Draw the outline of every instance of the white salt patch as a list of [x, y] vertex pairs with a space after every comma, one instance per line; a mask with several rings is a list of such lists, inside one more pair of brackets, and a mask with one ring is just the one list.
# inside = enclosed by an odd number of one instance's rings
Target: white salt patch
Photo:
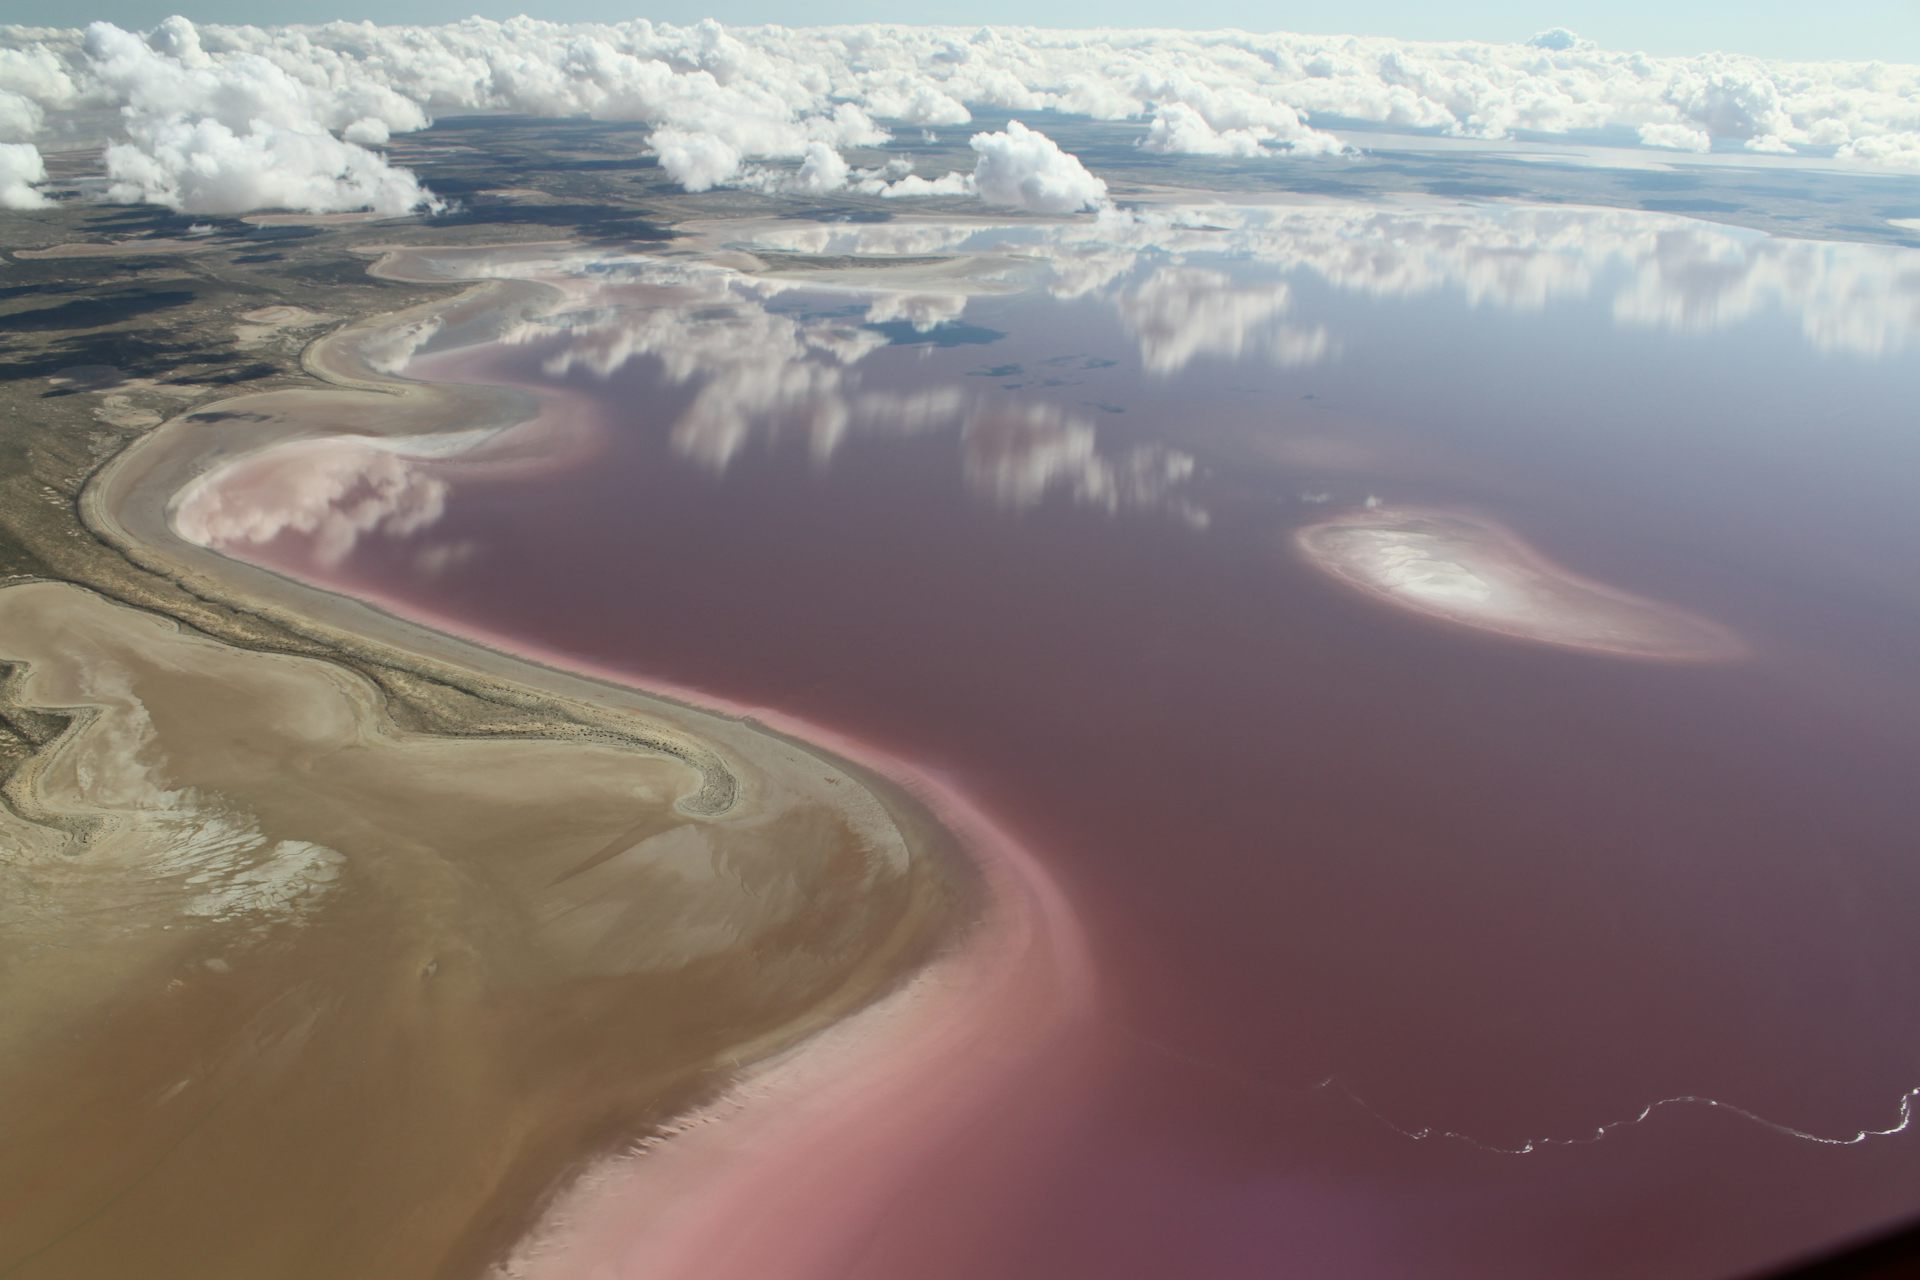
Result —
[[1457, 607], [1479, 607], [1489, 605], [1496, 593], [1492, 583], [1460, 562], [1435, 556], [1431, 544], [1421, 540], [1385, 540], [1372, 551], [1372, 573], [1384, 589], [1413, 596], [1430, 604]]

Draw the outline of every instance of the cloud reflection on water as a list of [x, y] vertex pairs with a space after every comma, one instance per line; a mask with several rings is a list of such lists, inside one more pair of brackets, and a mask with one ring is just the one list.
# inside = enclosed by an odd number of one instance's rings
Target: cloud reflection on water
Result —
[[[1920, 253], [1891, 247], [1783, 238], [1676, 216], [1617, 210], [1522, 207], [1329, 205], [1237, 207], [1222, 206], [1112, 214], [1093, 221], [1037, 229], [1032, 223], [934, 228], [888, 225], [770, 230], [761, 242], [799, 252], [842, 254], [959, 251], [1015, 251], [1040, 263], [1050, 292], [1059, 297], [1137, 297], [1147, 282], [1127, 280], [1152, 260], [1167, 270], [1190, 269], [1211, 259], [1259, 264], [1310, 275], [1338, 289], [1381, 298], [1405, 298], [1451, 290], [1474, 304], [1532, 312], [1559, 301], [1610, 299], [1615, 322], [1686, 332], [1711, 331], [1773, 312], [1791, 318], [1814, 349], [1870, 357], [1894, 355], [1920, 342]], [[1228, 312], [1195, 310], [1188, 326], [1220, 325], [1218, 334], [1152, 333], [1161, 350], [1170, 340], [1202, 350], [1236, 350]]]
[[173, 524], [182, 537], [199, 545], [226, 548], [264, 546], [289, 533], [309, 538], [315, 564], [333, 569], [345, 561], [363, 536], [376, 532], [401, 538], [423, 531], [443, 517], [450, 488], [446, 479], [431, 474], [423, 463], [367, 437], [343, 436], [293, 442], [248, 457], [201, 477], [183, 491], [174, 504]]
[[1198, 530], [1206, 528], [1210, 520], [1207, 510], [1176, 492], [1194, 474], [1195, 460], [1184, 452], [1157, 445], [1139, 446], [1111, 455], [1100, 450], [1095, 427], [1088, 419], [1048, 403], [1032, 403], [1002, 409], [976, 412], [964, 429], [965, 476], [974, 489], [1009, 507], [1032, 507], [1054, 492], [1068, 493], [1076, 502], [1113, 512], [1131, 509], [1164, 509]]
[[1300, 328], [1277, 322], [1290, 306], [1292, 290], [1285, 281], [1273, 280], [1241, 285], [1223, 271], [1171, 265], [1149, 273], [1143, 281], [1115, 295], [1114, 304], [1126, 329], [1138, 342], [1142, 363], [1151, 374], [1176, 374], [1202, 355], [1237, 360], [1245, 356], [1263, 356], [1269, 363], [1288, 367], [1316, 363], [1331, 354], [1332, 345], [1325, 327]]
[[[816, 461], [825, 465], [850, 434], [911, 436], [951, 430], [960, 438], [965, 480], [974, 491], [1004, 506], [1031, 506], [1055, 494], [1103, 511], [1161, 509], [1197, 529], [1207, 523], [1206, 511], [1177, 492], [1195, 472], [1192, 456], [1163, 446], [1107, 447], [1093, 419], [1050, 403], [1018, 403], [953, 382], [937, 382], [911, 390], [869, 385], [859, 366], [889, 341], [869, 326], [903, 321], [922, 334], [958, 320], [967, 308], [967, 295], [906, 292], [852, 295], [865, 303], [861, 324], [841, 315], [776, 310], [783, 286], [726, 270], [673, 270], [670, 297], [653, 296], [642, 307], [591, 306], [525, 322], [505, 337], [511, 343], [560, 345], [541, 367], [557, 378], [579, 368], [609, 379], [635, 359], [653, 358], [667, 382], [694, 387], [691, 399], [671, 422], [669, 439], [678, 455], [722, 472], [754, 438], [798, 434]], [[631, 275], [645, 281], [666, 278], [637, 261]]]
[[[500, 342], [540, 346], [546, 376], [612, 378], [638, 360], [652, 361], [659, 384], [682, 389], [665, 429], [677, 455], [717, 472], [727, 469], [753, 440], [796, 436], [823, 467], [850, 437], [955, 434], [962, 477], [974, 493], [1001, 506], [1024, 507], [1059, 497], [1102, 512], [1155, 511], [1203, 529], [1209, 513], [1187, 490], [1198, 469], [1194, 457], [1166, 444], [1116, 440], [1095, 414], [949, 374], [919, 374], [902, 387], [896, 362], [876, 360], [896, 328], [932, 338], [923, 354], [984, 295], [1037, 289], [1067, 305], [1106, 307], [1146, 373], [1167, 380], [1208, 362], [1292, 369], [1341, 356], [1340, 319], [1312, 315], [1316, 286], [1388, 300], [1452, 293], [1473, 306], [1534, 313], [1559, 304], [1600, 305], [1616, 325], [1696, 334], [1764, 317], [1789, 320], [1813, 350], [1868, 359], [1892, 357], [1920, 343], [1920, 253], [1870, 246], [1784, 239], [1662, 214], [1526, 207], [1309, 205], [1148, 210], [1071, 223], [896, 223], [762, 228], [754, 242], [764, 251], [830, 256], [972, 255], [971, 271], [941, 267], [935, 286], [909, 262], [889, 271], [756, 275], [714, 264], [576, 253], [495, 263], [482, 273], [537, 277], [559, 286], [564, 299], [554, 310], [509, 322]], [[439, 520], [448, 496], [444, 469], [366, 440], [344, 437], [293, 445], [242, 463], [232, 481], [189, 491], [176, 509], [180, 531], [203, 544], [262, 544], [288, 531], [307, 537], [322, 564], [337, 565], [365, 535], [414, 536]], [[441, 331], [436, 320], [378, 334], [363, 352], [372, 368], [398, 373]]]
[[[882, 324], [937, 336], [984, 293], [1036, 287], [1058, 300], [1106, 305], [1148, 374], [1169, 379], [1207, 361], [1298, 368], [1341, 356], [1338, 320], [1310, 315], [1299, 286], [1305, 280], [1378, 299], [1453, 293], [1474, 306], [1533, 313], [1561, 303], [1603, 304], [1617, 325], [1700, 333], [1766, 315], [1788, 316], [1816, 350], [1876, 358], [1906, 349], [1920, 330], [1920, 261], [1904, 250], [1784, 239], [1672, 216], [1609, 210], [1452, 206], [1401, 207], [1314, 205], [1146, 210], [1072, 223], [893, 223], [763, 228], [753, 242], [765, 252], [891, 259], [956, 254], [978, 259], [971, 275], [944, 274], [938, 291], [913, 285], [912, 265], [872, 275], [876, 288], [848, 286], [846, 272], [769, 276], [637, 259], [597, 264], [566, 309], [524, 322], [507, 340], [552, 345], [545, 371], [557, 377], [581, 368], [609, 378], [640, 357], [655, 360], [664, 379], [693, 392], [668, 429], [680, 456], [723, 471], [754, 438], [798, 435], [823, 466], [851, 435], [958, 433], [968, 485], [997, 503], [1022, 507], [1059, 494], [1104, 511], [1159, 508], [1204, 527], [1206, 510], [1179, 492], [1195, 472], [1194, 458], [1174, 448], [1108, 447], [1094, 419], [1065, 406], [1009, 403], [1004, 394], [927, 378], [910, 391], [876, 384], [867, 366], [888, 344]], [[844, 292], [843, 307], [819, 302]]]

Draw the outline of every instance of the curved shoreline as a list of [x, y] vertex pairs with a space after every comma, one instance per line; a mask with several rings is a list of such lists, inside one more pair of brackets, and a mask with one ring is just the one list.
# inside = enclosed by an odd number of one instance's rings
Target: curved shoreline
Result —
[[672, 1136], [595, 1164], [552, 1204], [542, 1223], [498, 1271], [496, 1280], [766, 1280], [844, 1280], [899, 1184], [966, 1127], [998, 1113], [997, 1100], [1025, 1082], [1053, 1044], [1093, 1014], [1095, 982], [1086, 943], [1060, 888], [1023, 845], [954, 786], [841, 735], [782, 713], [737, 708], [783, 733], [798, 733], [875, 768], [930, 808], [972, 857], [985, 881], [987, 910], [956, 949], [917, 971], [904, 985], [791, 1050], [765, 1059], [715, 1102], [684, 1117]]
[[[754, 1115], [808, 1057], [827, 1054], [876, 1079], [898, 1076], [898, 1064], [949, 1058], [954, 1036], [975, 1043], [1000, 1012], [985, 994], [1053, 987], [1058, 999], [994, 1030], [1002, 1044], [959, 1091], [986, 1107], [1009, 1062], [1036, 1053], [1060, 1018], [1087, 1007], [1091, 979], [1071, 914], [1041, 867], [952, 787], [877, 749], [803, 721], [670, 685], [567, 665], [555, 656], [448, 630], [228, 558], [179, 538], [167, 516], [172, 497], [214, 465], [291, 440], [357, 432], [378, 436], [429, 435], [448, 428], [503, 430], [538, 415], [539, 401], [504, 389], [414, 382], [385, 375], [358, 356], [354, 340], [428, 321], [447, 322], [503, 311], [545, 289], [523, 281], [487, 280], [444, 300], [340, 327], [309, 345], [301, 363], [329, 386], [316, 391], [278, 391], [233, 397], [161, 425], [110, 461], [88, 485], [80, 503], [87, 524], [131, 559], [197, 593], [260, 615], [322, 646], [395, 665], [425, 680], [445, 681], [523, 707], [559, 709], [558, 736], [608, 737], [694, 766], [707, 781], [687, 811], [717, 817], [752, 805], [756, 771], [776, 769], [785, 783], [824, 765], [872, 797], [898, 828], [914, 832], [913, 853], [971, 881], [972, 919], [931, 961], [906, 939], [905, 967], [817, 1010], [807, 1022], [743, 1041], [733, 1061], [743, 1069], [722, 1109], [755, 1095]], [[676, 1139], [644, 1162], [617, 1161], [590, 1180], [604, 1226], [574, 1237], [601, 1248], [633, 1222], [633, 1196], [653, 1202], [643, 1185], [671, 1159], [711, 1163], [710, 1157], [681, 1157], [688, 1141]], [[447, 276], [406, 272], [409, 260], [436, 252], [414, 250], [384, 255], [369, 270], [411, 280], [441, 280]], [[690, 1274], [713, 1275], [704, 1244], [683, 1234], [674, 1238]], [[549, 1275], [558, 1236], [550, 1219], [516, 1266], [537, 1255]], [[561, 1190], [559, 1211], [579, 1226], [579, 1191]], [[606, 1189], [616, 1181], [631, 1188], [624, 1209], [609, 1209]], [[754, 1174], [736, 1160], [721, 1181], [730, 1186]], [[971, 858], [945, 858], [941, 847], [952, 841]], [[316, 409], [329, 415], [324, 431], [305, 419]], [[656, 1259], [643, 1274], [663, 1274]]]

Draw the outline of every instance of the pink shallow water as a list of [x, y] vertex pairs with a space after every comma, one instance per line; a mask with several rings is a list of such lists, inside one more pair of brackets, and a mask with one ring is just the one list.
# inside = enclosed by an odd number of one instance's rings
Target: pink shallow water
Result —
[[[1848, 1143], [1860, 1130], [1898, 1128], [1920, 1071], [1915, 766], [1920, 764], [1920, 605], [1909, 573], [1920, 542], [1900, 495], [1916, 442], [1884, 426], [1917, 389], [1903, 366], [1813, 352], [1784, 321], [1685, 337], [1613, 329], [1599, 306], [1517, 317], [1445, 301], [1358, 300], [1294, 288], [1361, 352], [1325, 366], [1217, 362], [1154, 370], [1097, 301], [974, 300], [972, 343], [888, 347], [835, 379], [813, 370], [752, 412], [776, 437], [718, 449], [707, 380], [637, 358], [606, 378], [549, 364], [569, 338], [429, 355], [414, 374], [561, 391], [576, 460], [544, 469], [418, 460], [388, 490], [438, 492], [434, 519], [386, 524], [366, 489], [320, 496], [270, 459], [223, 479], [235, 507], [316, 501], [357, 528], [343, 554], [324, 519], [223, 549], [508, 649], [787, 718], [863, 757], [949, 784], [1057, 882], [1098, 976], [1090, 1008], [985, 1003], [977, 1027], [1005, 1015], [1019, 1070], [915, 1070], [908, 1036], [868, 1063], [873, 1093], [744, 1134], [711, 1202], [738, 1214], [712, 1247], [743, 1275], [792, 1250], [783, 1276], [1704, 1276], [1736, 1274], [1920, 1209], [1920, 1141], [1905, 1132]], [[1330, 508], [1299, 501], [1308, 490], [1352, 507], [1377, 488], [1406, 501], [1484, 510], [1594, 581], [1691, 609], [1740, 635], [1741, 661], [1668, 666], [1541, 649], [1401, 614], [1325, 580], [1288, 551], [1290, 530]], [[1099, 477], [1060, 415], [1097, 419], [1103, 456], [1173, 443], [1200, 461], [1179, 487]], [[991, 430], [940, 419], [891, 432], [860, 417], [909, 421], [908, 389], [950, 387], [983, 400]], [[828, 391], [857, 427], [823, 463], [818, 443]], [[597, 1259], [638, 1276], [615, 1233]], [[512, 441], [512, 456], [538, 456], [539, 423]]]
[[[1018, 1130], [1024, 1143], [1042, 1140], [1079, 1106], [1077, 1079], [1096, 988], [1077, 923], [1045, 871], [1020, 845], [952, 788], [822, 729], [773, 715], [782, 732], [799, 732], [906, 785], [958, 835], [986, 873], [991, 911], [965, 944], [900, 992], [784, 1059], [751, 1073], [734, 1092], [641, 1156], [592, 1171], [551, 1213], [552, 1228], [532, 1241], [510, 1270], [517, 1280], [564, 1280], [576, 1276], [753, 1278], [899, 1274], [955, 1224], [953, 1214], [925, 1210], [964, 1196], [976, 1216], [1004, 1217], [1046, 1187], [1004, 1142], [981, 1153], [971, 1133]], [[877, 1217], [912, 1246], [912, 1256], [890, 1258], [872, 1230]]]

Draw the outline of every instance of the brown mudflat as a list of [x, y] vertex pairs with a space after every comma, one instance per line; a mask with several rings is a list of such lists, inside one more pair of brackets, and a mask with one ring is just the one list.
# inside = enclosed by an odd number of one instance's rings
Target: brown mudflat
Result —
[[65, 584], [37, 583], [0, 590], [0, 656], [17, 665], [8, 703], [70, 716], [69, 728], [16, 775], [1, 823], [0, 965], [7, 991], [0, 1029], [0, 1272], [18, 1277], [458, 1275], [479, 1272], [576, 1161], [633, 1137], [728, 1079], [733, 1061], [795, 1038], [883, 988], [935, 915], [923, 867], [891, 811], [828, 761], [775, 741], [763, 754], [729, 751], [744, 797], [718, 817], [676, 807], [702, 788], [701, 772], [671, 755], [578, 740], [434, 737], [397, 731], [370, 683], [329, 663], [233, 649]]

